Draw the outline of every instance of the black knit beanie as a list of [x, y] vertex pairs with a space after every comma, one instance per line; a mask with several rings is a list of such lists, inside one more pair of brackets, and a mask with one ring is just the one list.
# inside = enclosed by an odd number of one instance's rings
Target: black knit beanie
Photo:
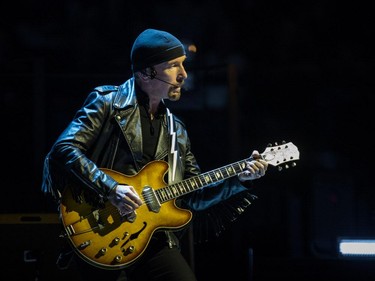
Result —
[[164, 62], [174, 59], [181, 56], [186, 55], [185, 50], [183, 45], [176, 37], [169, 33], [164, 31], [153, 29], [147, 29], [138, 35], [134, 43], [131, 50], [131, 58], [132, 68], [133, 72], [135, 72], [155, 65]]

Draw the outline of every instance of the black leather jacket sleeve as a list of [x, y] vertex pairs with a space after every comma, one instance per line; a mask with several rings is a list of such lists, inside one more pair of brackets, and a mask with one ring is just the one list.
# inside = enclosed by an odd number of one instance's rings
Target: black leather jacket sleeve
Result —
[[[66, 176], [74, 178], [99, 194], [105, 197], [117, 184], [117, 182], [100, 170], [94, 161], [88, 157], [90, 150], [98, 140], [98, 136], [105, 130], [104, 126], [110, 117], [111, 107], [110, 96], [100, 94], [95, 91], [88, 96], [81, 109], [79, 109], [71, 122], [58, 138], [46, 158], [44, 170], [48, 170], [44, 176], [44, 191], [53, 193], [56, 197], [56, 188], [63, 188], [59, 186]], [[52, 179], [59, 174], [59, 178]]]

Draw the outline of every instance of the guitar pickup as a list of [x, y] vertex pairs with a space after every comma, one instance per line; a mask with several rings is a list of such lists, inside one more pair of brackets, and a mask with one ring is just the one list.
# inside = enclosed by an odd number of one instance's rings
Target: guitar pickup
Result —
[[153, 189], [149, 186], [145, 186], [142, 191], [143, 199], [144, 197], [147, 206], [150, 212], [151, 211], [157, 213], [160, 211], [161, 205]]

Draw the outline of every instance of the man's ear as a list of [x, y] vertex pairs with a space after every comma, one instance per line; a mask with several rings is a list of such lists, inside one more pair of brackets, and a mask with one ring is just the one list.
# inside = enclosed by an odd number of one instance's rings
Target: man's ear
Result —
[[145, 69], [141, 70], [142, 75], [146, 76], [152, 80], [153, 79], [154, 79], [157, 74], [156, 69], [155, 71], [154, 67], [148, 67]]
[[136, 74], [140, 80], [141, 79], [143, 81], [147, 81], [149, 79], [149, 75], [147, 75], [146, 70], [140, 70], [142, 71], [138, 71]]

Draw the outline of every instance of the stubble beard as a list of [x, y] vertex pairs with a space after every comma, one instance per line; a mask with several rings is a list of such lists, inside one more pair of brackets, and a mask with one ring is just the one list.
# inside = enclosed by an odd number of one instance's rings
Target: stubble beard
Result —
[[172, 91], [169, 92], [168, 95], [169, 100], [174, 101], [178, 101], [180, 99], [181, 95], [181, 93], [180, 92], [176, 92], [172, 90]]

